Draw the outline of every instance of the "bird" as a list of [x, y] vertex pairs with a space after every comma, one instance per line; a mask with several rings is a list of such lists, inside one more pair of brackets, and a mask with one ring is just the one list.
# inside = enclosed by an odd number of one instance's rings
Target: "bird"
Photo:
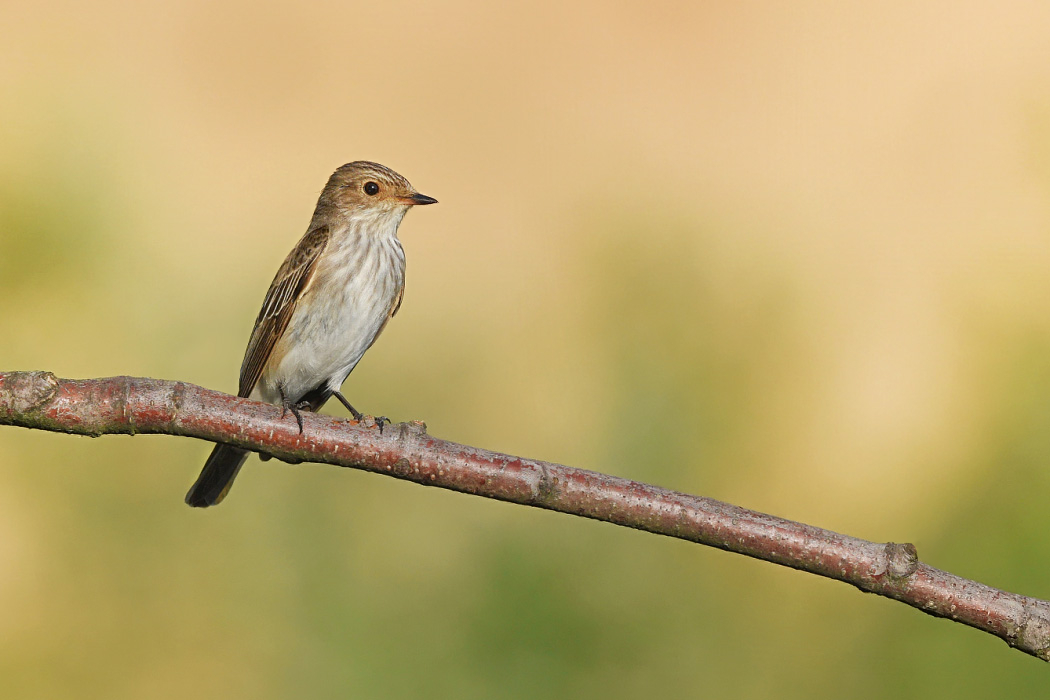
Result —
[[[336, 169], [323, 189], [306, 232], [281, 265], [268, 290], [252, 331], [240, 370], [238, 396], [278, 405], [295, 416], [301, 434], [303, 430], [301, 411], [317, 411], [334, 395], [359, 422], [363, 416], [340, 392], [343, 383], [400, 308], [405, 284], [405, 254], [396, 233], [404, 216], [414, 206], [434, 204], [438, 200], [418, 192], [406, 178], [387, 167], [370, 161], [353, 161]], [[193, 507], [215, 506], [225, 498], [250, 452], [231, 445], [217, 444], [184, 500]], [[376, 419], [380, 431], [387, 418]]]

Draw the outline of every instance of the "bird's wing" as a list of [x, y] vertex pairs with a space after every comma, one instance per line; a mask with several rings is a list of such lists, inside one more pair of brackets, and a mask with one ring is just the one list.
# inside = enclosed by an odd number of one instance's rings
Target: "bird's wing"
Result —
[[243, 360], [240, 377], [239, 397], [250, 396], [274, 347], [285, 331], [298, 302], [309, 288], [320, 256], [326, 248], [330, 239], [329, 226], [321, 226], [307, 232], [286, 258], [270, 286], [257, 319]]
[[397, 294], [386, 317], [380, 326], [369, 344], [369, 348], [374, 344], [389, 322], [397, 313], [402, 303], [404, 291], [404, 284], [402, 284], [399, 289]]
[[396, 315], [402, 303], [404, 292], [404, 284], [402, 284], [393, 303], [387, 318], [387, 322]]

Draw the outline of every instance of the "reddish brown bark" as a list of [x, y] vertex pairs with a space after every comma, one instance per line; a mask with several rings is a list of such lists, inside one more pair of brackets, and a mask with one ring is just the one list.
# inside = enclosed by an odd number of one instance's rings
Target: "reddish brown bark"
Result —
[[492, 452], [431, 437], [422, 423], [393, 424], [383, 430], [317, 414], [304, 414], [305, 432], [300, 434], [295, 421], [278, 408], [180, 382], [127, 377], [67, 381], [45, 372], [0, 372], [0, 424], [96, 436], [109, 433], [155, 433], [188, 436], [263, 451], [279, 458], [321, 462], [367, 470], [423, 484], [577, 515], [701, 543], [849, 583], [862, 590], [901, 601], [932, 615], [954, 620], [998, 636], [1012, 646], [1044, 660], [1050, 660], [1050, 602], [1005, 592], [931, 567], [919, 561], [911, 544], [873, 543], [723, 503], [599, 473]]

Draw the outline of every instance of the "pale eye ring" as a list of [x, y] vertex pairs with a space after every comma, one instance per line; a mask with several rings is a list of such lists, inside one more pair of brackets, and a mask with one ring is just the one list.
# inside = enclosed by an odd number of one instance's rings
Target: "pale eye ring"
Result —
[[365, 183], [363, 190], [367, 195], [372, 196], [376, 195], [380, 189], [379, 185], [376, 182], [370, 181]]

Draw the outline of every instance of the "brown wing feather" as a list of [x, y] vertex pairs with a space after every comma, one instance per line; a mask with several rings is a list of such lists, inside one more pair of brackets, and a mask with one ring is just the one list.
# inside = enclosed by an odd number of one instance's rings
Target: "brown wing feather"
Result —
[[395, 316], [400, 308], [403, 299], [404, 291], [404, 286], [403, 283], [399, 290], [396, 298], [394, 302], [388, 315], [387, 321]]
[[321, 226], [308, 232], [288, 255], [271, 284], [263, 303], [243, 360], [240, 377], [239, 397], [250, 396], [274, 347], [287, 327], [297, 303], [309, 286], [319, 258], [327, 246], [330, 238], [328, 226]]

